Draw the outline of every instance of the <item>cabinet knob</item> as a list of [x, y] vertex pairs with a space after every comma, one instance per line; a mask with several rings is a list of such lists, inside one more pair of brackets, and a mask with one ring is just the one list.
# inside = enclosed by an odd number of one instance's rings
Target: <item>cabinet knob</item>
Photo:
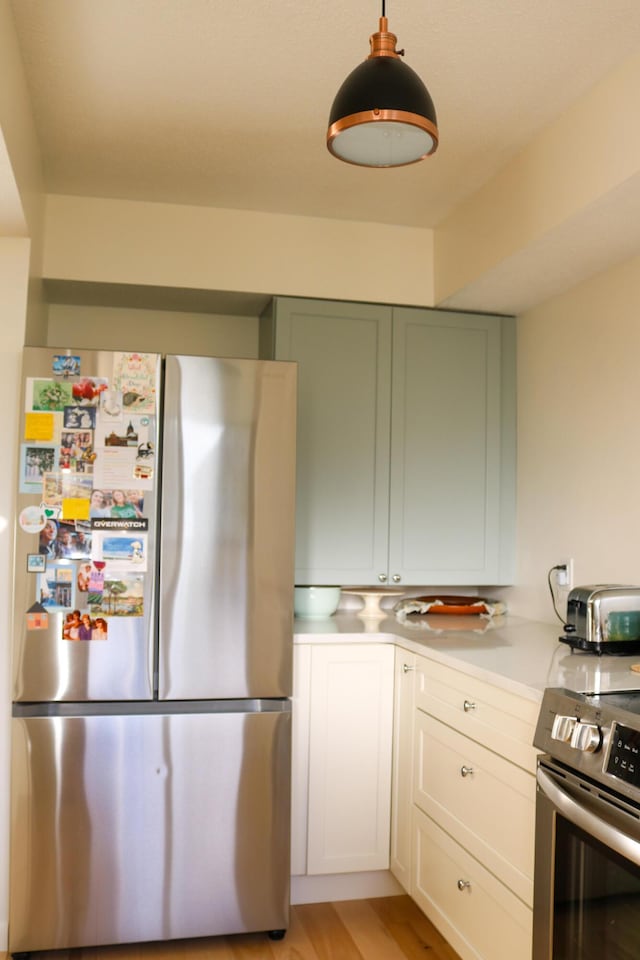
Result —
[[383, 583], [387, 581], [387, 575], [383, 573], [382, 573], [378, 575], [378, 580]]
[[462, 879], [458, 879], [457, 884], [458, 890], [463, 891], [467, 889], [469, 890], [471, 889], [471, 885], [470, 881]]
[[476, 703], [465, 699], [463, 703], [463, 708], [465, 712], [469, 712], [476, 709]]
[[394, 574], [392, 577], [393, 582], [395, 583], [399, 583], [401, 580], [401, 575], [397, 574]]
[[414, 666], [405, 663], [402, 668], [404, 673], [406, 673], [415, 670]]
[[474, 768], [469, 766], [463, 765], [460, 770], [461, 776], [464, 778], [473, 774], [474, 772]]

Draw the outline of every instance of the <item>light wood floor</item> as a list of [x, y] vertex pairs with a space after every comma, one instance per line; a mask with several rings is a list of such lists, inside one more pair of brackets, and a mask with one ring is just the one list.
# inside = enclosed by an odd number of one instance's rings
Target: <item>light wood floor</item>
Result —
[[161, 943], [32, 953], [33, 960], [461, 960], [458, 956], [410, 899], [404, 896], [293, 906], [291, 910], [291, 924], [283, 941], [271, 941], [264, 933]]

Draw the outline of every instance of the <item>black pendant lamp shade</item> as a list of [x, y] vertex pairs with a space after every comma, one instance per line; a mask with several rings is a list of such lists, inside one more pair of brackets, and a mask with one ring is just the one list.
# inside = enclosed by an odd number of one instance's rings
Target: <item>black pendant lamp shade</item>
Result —
[[370, 37], [371, 52], [368, 58], [351, 72], [338, 91], [331, 109], [327, 137], [327, 147], [333, 155], [349, 163], [373, 167], [400, 166], [416, 162], [434, 153], [438, 145], [437, 119], [433, 101], [425, 85], [415, 72], [399, 58], [405, 51], [396, 51], [397, 36], [387, 31], [388, 24], [384, 13], [380, 20], [380, 29]]

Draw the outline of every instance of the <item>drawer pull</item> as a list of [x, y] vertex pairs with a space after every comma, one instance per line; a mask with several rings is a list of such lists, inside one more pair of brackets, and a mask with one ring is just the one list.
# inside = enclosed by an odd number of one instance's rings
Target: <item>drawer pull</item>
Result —
[[463, 765], [460, 770], [461, 776], [464, 778], [473, 774], [474, 772], [474, 768], [469, 766]]
[[410, 672], [414, 670], [414, 666], [405, 663], [402, 668], [404, 673]]
[[465, 699], [463, 703], [463, 708], [465, 712], [469, 712], [476, 709], [476, 703]]
[[471, 891], [471, 883], [467, 880], [459, 879], [457, 882], [457, 886], [459, 891], [463, 891], [467, 889]]

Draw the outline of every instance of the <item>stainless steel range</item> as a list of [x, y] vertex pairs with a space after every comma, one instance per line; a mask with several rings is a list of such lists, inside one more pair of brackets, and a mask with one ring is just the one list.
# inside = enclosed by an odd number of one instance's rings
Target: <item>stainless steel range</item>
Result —
[[544, 695], [533, 744], [545, 753], [539, 759], [537, 777], [533, 960], [637, 960], [640, 956], [640, 690], [578, 694], [564, 689], [548, 689]]

